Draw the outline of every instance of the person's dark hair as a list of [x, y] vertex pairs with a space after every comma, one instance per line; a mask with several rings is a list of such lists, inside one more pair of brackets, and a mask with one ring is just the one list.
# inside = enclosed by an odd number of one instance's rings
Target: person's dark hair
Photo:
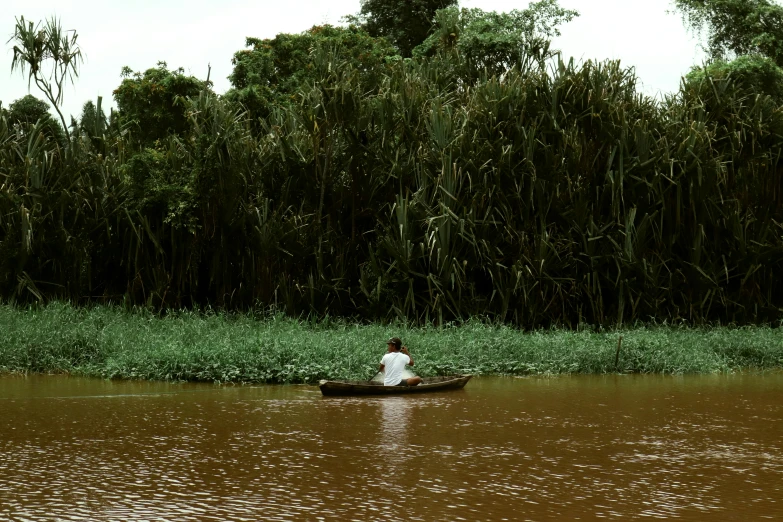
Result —
[[392, 337], [394, 338], [390, 338], [387, 342], [387, 344], [393, 344], [396, 350], [400, 350], [402, 345], [402, 343], [401, 339], [397, 337]]

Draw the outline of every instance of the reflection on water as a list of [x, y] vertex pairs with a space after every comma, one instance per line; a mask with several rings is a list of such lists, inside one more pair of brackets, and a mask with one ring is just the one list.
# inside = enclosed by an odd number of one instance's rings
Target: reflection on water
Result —
[[416, 397], [404, 396], [381, 397], [378, 401], [381, 413], [381, 419], [379, 439], [379, 454], [383, 461], [384, 474], [393, 481], [395, 477], [399, 480], [404, 474], [410, 458], [407, 438], [409, 427], [409, 419], [413, 404], [410, 399], [416, 400]]
[[0, 378], [0, 520], [531, 520], [673, 518], [683, 520], [782, 519], [783, 510], [783, 375], [694, 377], [567, 377], [551, 379], [473, 379], [464, 390], [427, 395], [372, 398], [323, 398], [314, 386], [235, 387], [99, 381], [58, 377]]

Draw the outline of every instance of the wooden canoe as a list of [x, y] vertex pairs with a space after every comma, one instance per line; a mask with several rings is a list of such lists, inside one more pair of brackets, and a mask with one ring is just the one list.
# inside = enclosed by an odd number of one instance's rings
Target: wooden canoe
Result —
[[334, 381], [320, 380], [319, 387], [324, 396], [366, 395], [381, 395], [415, 393], [421, 393], [433, 391], [451, 390], [463, 388], [473, 375], [455, 375], [451, 376], [433, 377], [423, 378], [422, 383], [417, 386], [385, 386], [381, 383], [364, 381]]

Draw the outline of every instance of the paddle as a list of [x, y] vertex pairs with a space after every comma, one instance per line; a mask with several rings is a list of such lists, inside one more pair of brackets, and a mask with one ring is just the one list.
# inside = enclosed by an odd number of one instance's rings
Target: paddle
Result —
[[376, 371], [373, 375], [368, 381], [368, 383], [371, 383], [378, 374], [382, 372], [378, 371]]

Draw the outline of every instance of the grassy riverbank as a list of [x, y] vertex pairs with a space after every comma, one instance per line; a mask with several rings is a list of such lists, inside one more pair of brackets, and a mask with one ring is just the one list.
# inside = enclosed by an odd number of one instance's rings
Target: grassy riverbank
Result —
[[400, 336], [410, 348], [420, 375], [456, 373], [509, 374], [614, 373], [617, 338], [623, 336], [618, 369], [623, 372], [660, 373], [707, 373], [783, 367], [783, 331], [777, 327], [701, 328], [646, 327], [598, 333], [559, 330], [524, 333], [511, 328], [474, 324], [444, 329], [379, 325], [311, 324], [280, 317], [259, 320], [247, 315], [221, 315], [182, 313], [162, 318], [143, 312], [128, 313], [115, 308], [99, 307], [83, 309], [63, 304], [57, 304], [26, 310], [0, 305], [0, 373], [51, 372], [110, 378], [242, 382], [300, 383], [325, 378], [370, 378], [385, 348], [384, 342], [390, 335]]

